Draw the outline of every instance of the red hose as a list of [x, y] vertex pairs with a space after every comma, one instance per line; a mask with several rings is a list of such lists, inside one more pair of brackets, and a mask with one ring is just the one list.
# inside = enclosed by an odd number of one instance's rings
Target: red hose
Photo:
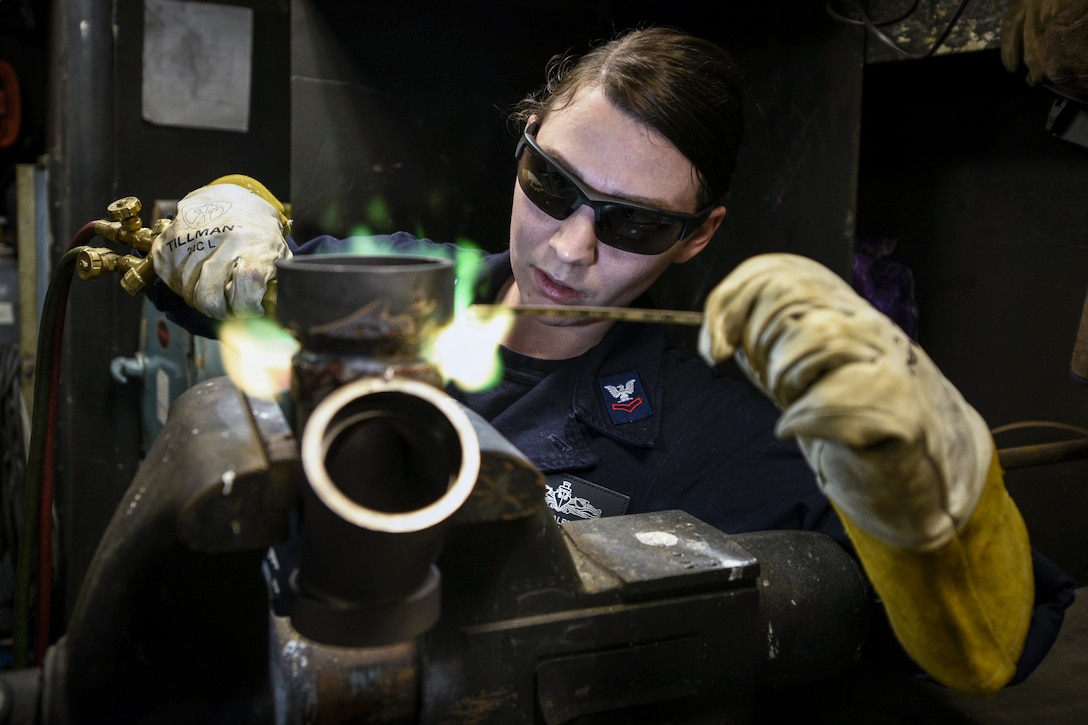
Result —
[[[52, 332], [53, 346], [52, 358], [49, 362], [49, 390], [46, 411], [47, 418], [45, 432], [42, 477], [38, 514], [39, 526], [38, 534], [37, 611], [35, 645], [36, 660], [40, 664], [50, 643], [52, 608], [52, 548], [55, 459], [56, 443], [56, 423], [58, 415], [62, 344], [64, 333], [67, 304], [70, 287], [66, 286], [59, 292], [57, 313]], [[69, 251], [86, 244], [95, 236], [95, 222], [89, 222], [79, 230], [69, 245]]]
[[17, 74], [12, 65], [6, 61], [0, 59], [0, 148], [6, 148], [14, 144], [19, 135], [21, 124], [21, 97]]

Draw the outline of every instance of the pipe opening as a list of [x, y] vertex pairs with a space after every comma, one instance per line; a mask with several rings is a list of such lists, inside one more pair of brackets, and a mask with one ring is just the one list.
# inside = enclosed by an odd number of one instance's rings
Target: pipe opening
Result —
[[342, 421], [328, 431], [325, 440], [325, 467], [333, 484], [351, 500], [363, 507], [382, 513], [403, 513], [427, 507], [442, 497], [448, 490], [461, 465], [462, 457], [456, 430], [435, 408], [417, 398], [396, 394], [381, 393], [368, 396], [345, 409]]
[[478, 437], [465, 411], [450, 397], [430, 386], [413, 380], [364, 378], [337, 389], [317, 406], [306, 424], [301, 445], [302, 463], [311, 486], [324, 505], [346, 521], [366, 529], [396, 533], [418, 531], [440, 523], [454, 513], [469, 497], [479, 472], [480, 456]]

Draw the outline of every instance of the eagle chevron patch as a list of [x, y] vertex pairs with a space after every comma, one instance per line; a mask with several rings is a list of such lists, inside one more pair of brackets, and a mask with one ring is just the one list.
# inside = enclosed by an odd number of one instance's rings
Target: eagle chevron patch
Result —
[[644, 391], [638, 374], [633, 370], [623, 373], [599, 378], [604, 406], [608, 412], [614, 425], [629, 423], [647, 418], [652, 415], [652, 410]]

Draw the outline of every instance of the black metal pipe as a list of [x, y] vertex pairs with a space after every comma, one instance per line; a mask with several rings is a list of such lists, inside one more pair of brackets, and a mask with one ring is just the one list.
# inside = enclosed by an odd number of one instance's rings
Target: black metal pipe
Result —
[[292, 580], [291, 622], [300, 633], [319, 642], [349, 646], [375, 646], [410, 640], [428, 630], [439, 617], [439, 574], [435, 564], [449, 520], [469, 498], [480, 469], [479, 440], [464, 410], [442, 392], [440, 372], [422, 357], [424, 344], [452, 320], [455, 276], [451, 259], [406, 255], [316, 255], [277, 262], [276, 320], [302, 345], [292, 362], [291, 400], [308, 484], [300, 516], [299, 567]]
[[1088, 437], [1064, 441], [1015, 447], [1002, 448], [998, 450], [999, 460], [1002, 466], [1006, 470], [1073, 461], [1088, 458]]
[[337, 387], [363, 377], [410, 377], [441, 387], [441, 376], [437, 369], [422, 358], [422, 344], [452, 321], [455, 274], [452, 260], [410, 255], [365, 256], [357, 255], [313, 255], [277, 261], [277, 294], [275, 314], [280, 325], [299, 341], [301, 347], [292, 360], [291, 399], [294, 405], [295, 430], [299, 436], [313, 407]]
[[440, 601], [438, 569], [434, 566], [450, 522], [472, 493], [480, 467], [480, 447], [472, 422], [456, 402], [432, 386], [412, 380], [364, 378], [342, 387], [327, 396], [310, 415], [300, 444], [303, 468], [310, 485], [305, 495], [300, 537], [300, 562], [294, 585], [290, 621], [300, 633], [319, 642], [349, 646], [375, 646], [413, 639], [427, 631], [438, 620]]

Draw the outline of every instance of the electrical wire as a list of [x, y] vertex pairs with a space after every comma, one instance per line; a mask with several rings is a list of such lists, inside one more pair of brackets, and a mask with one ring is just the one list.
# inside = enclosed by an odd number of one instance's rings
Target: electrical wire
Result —
[[[37, 592], [35, 652], [41, 657], [49, 643], [52, 602], [52, 518], [59, 383], [61, 364], [60, 359], [68, 297], [81, 246], [95, 236], [95, 222], [84, 225], [72, 240], [68, 250], [58, 262], [44, 300], [36, 361], [39, 369], [34, 381], [31, 433], [25, 486], [25, 500], [17, 554], [13, 626], [13, 663], [16, 668], [28, 667], [32, 662], [30, 644], [30, 602], [31, 582], [37, 550]], [[47, 374], [41, 374], [41, 364], [48, 364]]]
[[902, 21], [914, 13], [919, 3], [915, 0], [907, 11], [898, 18], [874, 23], [860, 4], [854, 0], [838, 0], [841, 4], [846, 6], [852, 11], [853, 15], [845, 15], [834, 9], [834, 0], [829, 0], [825, 7], [828, 14], [837, 21], [853, 25], [864, 26], [875, 37], [894, 51], [906, 57], [914, 59], [923, 59], [932, 56], [945, 42], [969, 3], [969, 0], [961, 0], [953, 12], [949, 21], [940, 35], [931, 47], [923, 53], [916, 53], [906, 50], [881, 30], [879, 26], [892, 24]]

